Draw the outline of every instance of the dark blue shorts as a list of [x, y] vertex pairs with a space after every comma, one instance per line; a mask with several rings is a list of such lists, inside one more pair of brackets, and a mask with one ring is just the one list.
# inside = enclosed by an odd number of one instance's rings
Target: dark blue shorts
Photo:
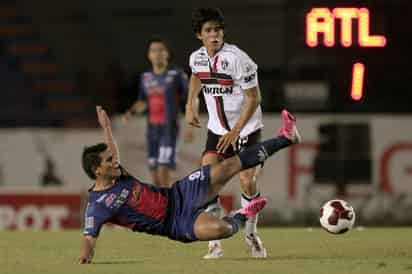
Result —
[[164, 165], [174, 170], [176, 166], [176, 146], [177, 142], [178, 130], [176, 129], [169, 129], [165, 126], [157, 125], [149, 125], [147, 131], [146, 140], [147, 138], [147, 155], [149, 168], [152, 169], [156, 168], [159, 165]]
[[199, 214], [203, 212], [208, 201], [208, 195], [210, 183], [210, 166], [205, 166], [191, 173], [191, 174], [174, 184], [170, 190], [170, 199], [173, 199], [174, 203], [174, 207], [170, 217], [170, 229], [169, 238], [183, 242], [192, 242], [197, 240], [194, 231], [194, 224]]

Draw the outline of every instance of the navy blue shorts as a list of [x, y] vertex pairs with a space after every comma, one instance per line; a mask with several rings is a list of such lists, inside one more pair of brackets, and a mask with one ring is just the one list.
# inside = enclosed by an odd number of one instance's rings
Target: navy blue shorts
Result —
[[174, 207], [170, 217], [170, 229], [169, 238], [183, 242], [192, 242], [197, 240], [194, 231], [194, 224], [199, 214], [203, 212], [208, 201], [208, 195], [210, 183], [210, 166], [204, 166], [174, 184], [170, 190], [170, 199], [173, 199], [174, 203]]
[[147, 152], [148, 164], [150, 169], [155, 169], [159, 165], [164, 165], [174, 170], [176, 166], [176, 146], [178, 133], [178, 129], [169, 129], [165, 126], [159, 125], [149, 125], [147, 129], [147, 133], [146, 137], [147, 141]]

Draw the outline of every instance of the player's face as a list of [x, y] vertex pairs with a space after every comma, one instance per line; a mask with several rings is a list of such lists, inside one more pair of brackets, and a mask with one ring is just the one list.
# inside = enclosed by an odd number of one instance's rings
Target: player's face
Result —
[[148, 52], [148, 58], [151, 63], [153, 66], [157, 66], [162, 65], [162, 66], [167, 65], [169, 56], [168, 50], [164, 44], [160, 42], [152, 42], [149, 47]]
[[224, 32], [222, 27], [218, 22], [212, 21], [208, 21], [202, 25], [201, 31], [197, 34], [197, 38], [202, 41], [203, 45], [204, 46], [205, 46], [209, 53], [214, 53], [218, 51], [222, 46], [223, 44]]
[[120, 166], [118, 162], [113, 162], [113, 155], [107, 148], [104, 152], [100, 153], [101, 161], [101, 163], [99, 167], [96, 171], [96, 176], [107, 180], [111, 180], [120, 177], [121, 173]]

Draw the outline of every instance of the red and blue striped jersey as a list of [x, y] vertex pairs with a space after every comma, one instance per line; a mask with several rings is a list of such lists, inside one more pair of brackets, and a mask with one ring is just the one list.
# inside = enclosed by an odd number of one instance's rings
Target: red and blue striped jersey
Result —
[[88, 202], [85, 214], [84, 235], [89, 235], [94, 237], [98, 236], [104, 223], [111, 223], [130, 228], [135, 231], [145, 232], [150, 234], [163, 235], [167, 235], [168, 231], [168, 211], [170, 207], [169, 202], [169, 189], [165, 188], [161, 188], [140, 182], [136, 179], [130, 176], [123, 176], [111, 187], [102, 191], [95, 191], [91, 190], [89, 193]]
[[188, 81], [187, 76], [183, 71], [176, 69], [169, 69], [159, 76], [152, 71], [149, 71], [142, 73], [139, 85], [139, 92], [138, 99], [146, 101], [148, 108], [148, 122], [152, 125], [162, 125], [168, 127], [177, 127], [178, 114], [179, 110], [184, 104], [186, 100], [188, 92]]

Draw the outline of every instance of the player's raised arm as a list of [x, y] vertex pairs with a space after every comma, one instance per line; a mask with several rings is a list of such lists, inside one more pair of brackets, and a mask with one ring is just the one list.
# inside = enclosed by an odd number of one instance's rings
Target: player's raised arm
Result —
[[112, 154], [113, 159], [112, 160], [113, 163], [120, 163], [120, 157], [118, 147], [112, 133], [111, 122], [104, 109], [100, 106], [96, 106], [96, 110], [98, 118], [98, 120], [100, 125], [104, 131], [105, 142], [107, 145]]
[[186, 107], [185, 119], [187, 124], [200, 128], [201, 126], [199, 119], [199, 104], [198, 97], [201, 90], [201, 83], [199, 78], [193, 74], [192, 74], [190, 78], [189, 85], [189, 91], [187, 100]]
[[90, 264], [92, 261], [94, 254], [94, 250], [96, 243], [97, 238], [90, 236], [87, 235], [83, 237], [82, 248], [81, 255], [79, 259], [79, 264]]

